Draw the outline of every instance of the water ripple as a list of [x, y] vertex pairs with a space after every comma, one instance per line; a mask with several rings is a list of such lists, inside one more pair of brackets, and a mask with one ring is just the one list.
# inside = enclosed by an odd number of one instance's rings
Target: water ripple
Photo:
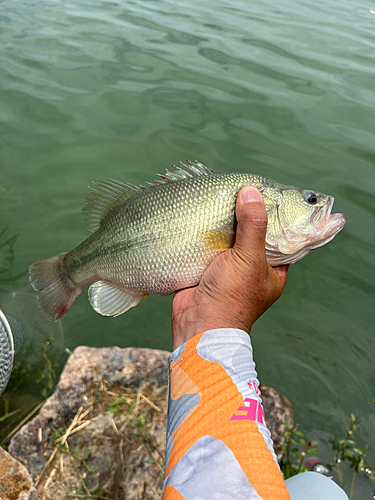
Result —
[[[220, 172], [229, 171], [253, 172], [295, 185], [332, 194], [336, 198], [335, 210], [344, 212], [349, 220], [343, 232], [332, 242], [291, 268], [284, 297], [253, 327], [256, 356], [264, 382], [274, 384], [292, 399], [297, 417], [307, 431], [334, 432], [352, 410], [363, 420], [361, 438], [375, 448], [370, 399], [373, 388], [373, 308], [375, 237], [373, 229], [375, 170], [375, 24], [367, 5], [355, 0], [278, 1], [176, 0], [80, 0], [61, 2], [54, 0], [6, 0], [0, 3], [0, 120], [2, 191], [0, 201], [1, 214], [13, 232], [20, 234], [15, 273], [23, 273], [32, 262], [78, 245], [87, 234], [79, 216], [88, 183], [107, 176], [138, 184], [151, 179], [171, 163], [195, 157]], [[84, 299], [78, 301], [65, 320], [68, 348], [80, 344], [102, 345], [110, 339], [111, 344], [169, 348], [170, 302], [164, 298], [153, 297], [118, 320], [104, 319], [108, 335], [103, 339], [103, 324]], [[147, 313], [158, 319], [150, 332]]]

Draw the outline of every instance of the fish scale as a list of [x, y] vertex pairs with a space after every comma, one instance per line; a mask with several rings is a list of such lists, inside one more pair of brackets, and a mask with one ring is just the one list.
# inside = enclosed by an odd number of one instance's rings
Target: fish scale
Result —
[[[67, 254], [65, 261], [72, 280], [80, 282], [84, 279], [95, 274], [102, 279], [107, 279], [127, 289], [152, 294], [167, 295], [178, 289], [195, 285], [205, 268], [222, 249], [208, 248], [204, 241], [204, 233], [214, 229], [227, 231], [231, 241], [234, 230], [234, 209], [237, 192], [243, 186], [254, 180], [244, 174], [231, 175], [221, 174], [203, 178], [186, 179], [179, 182], [161, 185], [141, 191], [131, 200], [106, 219], [99, 230], [90, 239], [90, 246], [85, 242], [75, 250]], [[214, 194], [226, 192], [227, 196], [216, 199]], [[118, 256], [115, 260], [105, 258], [109, 255]], [[87, 255], [92, 255], [92, 259], [88, 260]], [[122, 221], [130, 221], [126, 226]], [[98, 254], [97, 248], [102, 249]]]
[[235, 233], [235, 206], [238, 190], [247, 185], [256, 186], [262, 193], [268, 216], [266, 254], [271, 265], [293, 263], [334, 236], [346, 224], [342, 214], [330, 215], [333, 198], [319, 193], [303, 190], [256, 175], [241, 173], [217, 174], [198, 162], [191, 162], [161, 176], [160, 180], [143, 188], [107, 179], [91, 186], [84, 207], [85, 224], [94, 233], [73, 251], [33, 264], [30, 268], [30, 281], [39, 294], [42, 308], [49, 317], [57, 319], [68, 310], [84, 287], [92, 283], [89, 290], [90, 303], [96, 311], [104, 315], [116, 316], [135, 306], [143, 297], [151, 294], [168, 295], [180, 289], [196, 285], [207, 267], [215, 257], [232, 246]]

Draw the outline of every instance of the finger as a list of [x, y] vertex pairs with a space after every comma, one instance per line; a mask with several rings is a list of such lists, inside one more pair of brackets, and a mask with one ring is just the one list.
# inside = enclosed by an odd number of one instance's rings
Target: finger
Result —
[[286, 281], [287, 276], [287, 272], [289, 268], [289, 263], [288, 265], [284, 265], [275, 267], [273, 269], [278, 276], [283, 280]]
[[237, 224], [236, 237], [233, 249], [238, 254], [245, 260], [253, 262], [259, 259], [265, 260], [265, 243], [267, 224], [267, 215], [261, 194], [255, 187], [247, 186], [239, 192], [236, 203], [236, 212]]
[[289, 265], [284, 265], [286, 266], [280, 266], [273, 268], [272, 269], [271, 273], [273, 284], [274, 301], [278, 299], [281, 295], [284, 289], [286, 283], [287, 277], [287, 271], [289, 267]]

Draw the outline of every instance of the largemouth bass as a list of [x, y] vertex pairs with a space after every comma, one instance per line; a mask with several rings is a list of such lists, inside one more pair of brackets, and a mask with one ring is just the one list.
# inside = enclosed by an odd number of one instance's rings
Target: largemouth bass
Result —
[[266, 256], [271, 266], [295, 263], [313, 250], [329, 242], [345, 225], [346, 220], [343, 214], [331, 214], [334, 197], [308, 190], [304, 190], [255, 175], [240, 173], [217, 174], [199, 162], [187, 162], [160, 176], [160, 180], [141, 187], [109, 179], [90, 185], [83, 212], [85, 224], [93, 234], [74, 250], [30, 265], [30, 282], [39, 295], [41, 306], [48, 317], [58, 320], [68, 311], [85, 286], [90, 284], [89, 299], [94, 310], [103, 315], [117, 316], [136, 306], [143, 297], [151, 294], [168, 295], [180, 289], [196, 285], [207, 267], [216, 256], [233, 245], [235, 233], [235, 206], [238, 190], [247, 185], [256, 186], [262, 194], [268, 216], [266, 243]]

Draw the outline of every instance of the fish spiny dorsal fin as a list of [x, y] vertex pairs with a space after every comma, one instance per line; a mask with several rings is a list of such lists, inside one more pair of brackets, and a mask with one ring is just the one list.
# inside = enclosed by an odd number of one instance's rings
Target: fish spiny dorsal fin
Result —
[[116, 208], [139, 192], [141, 188], [128, 183], [124, 183], [110, 179], [106, 179], [98, 182], [93, 182], [89, 187], [89, 191], [85, 199], [85, 204], [83, 210], [83, 217], [86, 227], [93, 232], [98, 229], [107, 215]]
[[135, 186], [131, 184], [109, 179], [97, 182], [93, 182], [89, 187], [89, 191], [85, 199], [85, 204], [83, 210], [83, 217], [86, 227], [93, 232], [98, 230], [106, 216], [113, 210], [135, 195], [140, 190], [152, 188], [158, 185], [174, 182], [196, 177], [215, 174], [215, 172], [196, 160], [193, 162], [188, 160], [186, 165], [181, 162], [179, 166], [171, 165], [176, 170], [172, 171], [167, 169], [165, 174], [157, 174], [161, 179], [154, 179], [154, 183], [146, 182], [146, 186]]
[[184, 167], [189, 169], [193, 174], [194, 176], [209, 175], [215, 174], [215, 172], [201, 163], [196, 160], [192, 161], [188, 160], [188, 165], [186, 165], [180, 162], [180, 165]]
[[175, 169], [174, 173], [167, 169], [165, 174], [157, 174], [162, 179], [154, 180], [157, 184], [166, 184], [166, 183], [179, 181], [190, 178], [198, 177], [204, 175], [211, 175], [216, 173], [196, 160], [193, 162], [188, 160], [186, 165], [180, 161], [180, 166], [171, 165]]

